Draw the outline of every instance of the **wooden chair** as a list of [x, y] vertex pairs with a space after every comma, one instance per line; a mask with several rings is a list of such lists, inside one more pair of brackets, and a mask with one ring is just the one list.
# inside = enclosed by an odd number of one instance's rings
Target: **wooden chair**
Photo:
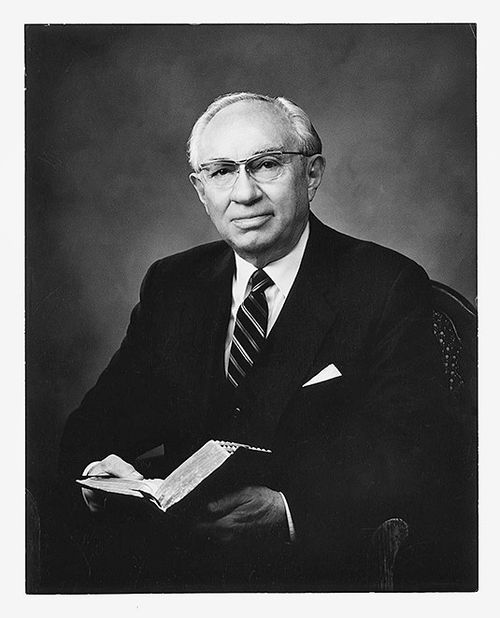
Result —
[[477, 398], [477, 310], [467, 299], [451, 288], [439, 282], [431, 281], [433, 298], [433, 322], [434, 334], [439, 342], [445, 375], [447, 380], [449, 390], [455, 400], [460, 400], [463, 404], [462, 413], [475, 415]]
[[[477, 395], [477, 312], [474, 306], [465, 298], [447, 285], [432, 280], [433, 332], [439, 344], [445, 378], [459, 420], [464, 423], [471, 440], [470, 454], [472, 462], [475, 457], [475, 446]], [[397, 554], [406, 542], [411, 531], [404, 519], [392, 518], [382, 523], [372, 535], [369, 551], [369, 569], [373, 589], [379, 591], [394, 591], [394, 573], [397, 568]]]
[[403, 519], [397, 518], [391, 518], [382, 523], [375, 531], [371, 538], [371, 543], [368, 550], [368, 579], [371, 584], [370, 588], [375, 591], [384, 592], [390, 592], [394, 590], [394, 572], [396, 560], [399, 550], [405, 543], [408, 537], [409, 530], [408, 525]]

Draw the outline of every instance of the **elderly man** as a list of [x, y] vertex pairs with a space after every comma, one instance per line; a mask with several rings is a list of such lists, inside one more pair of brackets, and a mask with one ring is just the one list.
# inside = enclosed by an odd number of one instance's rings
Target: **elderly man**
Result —
[[[164, 474], [173, 469], [211, 437], [272, 449], [265, 483], [249, 483], [213, 497], [179, 527], [174, 526], [153, 543], [165, 558], [174, 535], [177, 546], [186, 545], [198, 569], [177, 571], [191, 574], [192, 585], [208, 571], [211, 589], [230, 589], [229, 582], [245, 590], [262, 569], [261, 586], [314, 585], [328, 589], [354, 589], [363, 587], [354, 574], [362, 535], [394, 515], [407, 519], [416, 538], [430, 543], [429, 531], [441, 506], [447, 422], [442, 405], [437, 354], [432, 333], [428, 278], [422, 268], [394, 251], [346, 236], [321, 224], [308, 209], [321, 181], [325, 166], [320, 139], [304, 111], [286, 99], [238, 92], [217, 98], [195, 124], [189, 142], [192, 184], [222, 239], [155, 262], [146, 276], [123, 343], [96, 384], [68, 420], [62, 442], [61, 471], [70, 480], [85, 472], [142, 477], [133, 460], [149, 449], [164, 444]], [[105, 520], [107, 510], [98, 494], [85, 490], [86, 510]], [[169, 560], [157, 558], [157, 578], [184, 583]]]

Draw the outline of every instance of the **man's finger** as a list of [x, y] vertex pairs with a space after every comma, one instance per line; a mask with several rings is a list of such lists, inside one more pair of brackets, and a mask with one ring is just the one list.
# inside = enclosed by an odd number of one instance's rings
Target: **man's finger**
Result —
[[92, 474], [103, 472], [115, 477], [126, 478], [130, 478], [140, 480], [144, 478], [133, 466], [116, 455], [112, 454], [101, 461], [96, 467], [92, 469]]
[[[130, 478], [140, 480], [144, 478], [133, 466], [116, 455], [112, 454], [101, 461], [96, 463], [86, 470], [85, 474], [89, 476], [105, 474], [115, 477], [124, 478]], [[105, 505], [106, 497], [104, 497], [98, 492], [86, 488], [82, 488], [82, 494], [84, 499], [91, 512], [97, 512], [102, 511]]]
[[207, 510], [212, 516], [220, 518], [231, 512], [239, 506], [248, 501], [249, 497], [244, 489], [225, 495], [216, 500], [210, 502], [207, 506]]

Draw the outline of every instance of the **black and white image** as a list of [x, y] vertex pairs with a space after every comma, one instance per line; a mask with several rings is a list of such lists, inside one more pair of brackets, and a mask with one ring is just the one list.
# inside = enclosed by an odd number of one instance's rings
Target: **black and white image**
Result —
[[477, 590], [476, 73], [474, 24], [395, 24], [26, 25], [26, 127], [27, 593], [472, 591]]

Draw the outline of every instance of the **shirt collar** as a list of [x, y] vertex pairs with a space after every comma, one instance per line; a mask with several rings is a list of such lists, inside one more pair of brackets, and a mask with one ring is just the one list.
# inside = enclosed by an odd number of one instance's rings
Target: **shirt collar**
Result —
[[[263, 269], [273, 281], [286, 299], [295, 279], [303, 257], [310, 231], [310, 225], [308, 221], [306, 226], [299, 240], [291, 252], [279, 259], [266, 265]], [[254, 266], [235, 253], [236, 269], [235, 287], [238, 296], [244, 296], [250, 276], [258, 269]]]

